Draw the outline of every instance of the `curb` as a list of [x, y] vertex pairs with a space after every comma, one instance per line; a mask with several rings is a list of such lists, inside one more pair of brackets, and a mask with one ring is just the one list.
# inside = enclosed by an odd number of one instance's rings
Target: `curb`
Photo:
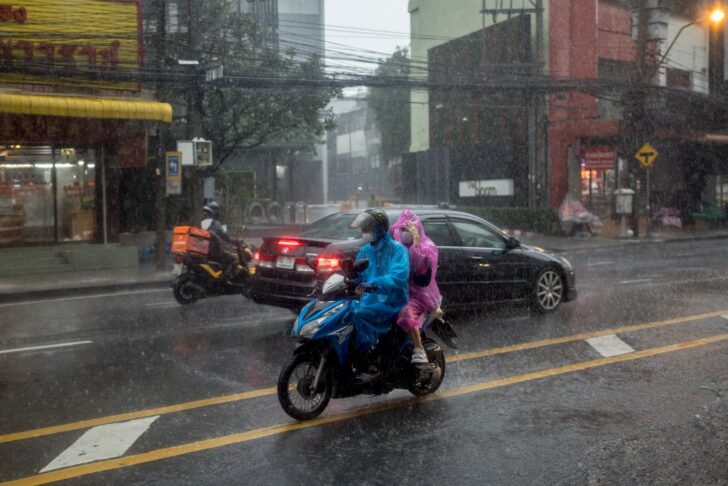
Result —
[[156, 289], [171, 288], [171, 279], [167, 280], [159, 280], [113, 284], [93, 285], [45, 289], [5, 293], [0, 293], [0, 303], [13, 303], [31, 300], [56, 298], [80, 295], [92, 296], [96, 294], [119, 291], [143, 289]]
[[618, 248], [631, 245], [662, 244], [668, 244], [690, 242], [718, 240], [728, 239], [728, 234], [722, 235], [696, 236], [689, 237], [667, 238], [641, 239], [625, 239], [615, 243], [591, 246], [586, 246], [578, 247], [572, 246], [568, 248], [549, 248], [549, 249], [560, 252], [596, 250]]

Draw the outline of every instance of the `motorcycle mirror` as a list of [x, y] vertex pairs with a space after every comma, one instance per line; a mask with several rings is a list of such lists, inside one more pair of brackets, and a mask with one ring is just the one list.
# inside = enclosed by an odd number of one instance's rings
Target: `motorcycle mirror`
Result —
[[341, 263], [340, 264], [341, 268], [346, 276], [352, 276], [354, 273], [354, 265], [351, 259], [344, 259], [339, 262]]
[[369, 261], [366, 259], [362, 259], [364, 260], [358, 260], [353, 264], [353, 268], [354, 272], [358, 274], [359, 273], [367, 269], [369, 265]]

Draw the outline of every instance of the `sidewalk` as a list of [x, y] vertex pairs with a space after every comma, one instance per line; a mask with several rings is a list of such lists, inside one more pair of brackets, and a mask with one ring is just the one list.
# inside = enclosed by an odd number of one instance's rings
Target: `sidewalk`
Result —
[[64, 297], [62, 296], [151, 288], [166, 288], [170, 286], [173, 279], [171, 271], [159, 271], [152, 265], [143, 265], [138, 268], [56, 273], [10, 277], [3, 277], [0, 281], [0, 302], [9, 302], [41, 298]]
[[[47, 298], [150, 288], [168, 288], [173, 280], [171, 270], [159, 271], [151, 264], [144, 264], [140, 268], [58, 273], [0, 278], [0, 302], [9, 302], [42, 298]], [[728, 229], [703, 231], [699, 233], [655, 233], [648, 239], [620, 239], [593, 237], [531, 236], [522, 238], [523, 243], [559, 252], [582, 251], [647, 244], [657, 244], [675, 242], [728, 239]]]
[[655, 232], [648, 238], [605, 238], [598, 236], [570, 237], [558, 236], [547, 236], [543, 235], [526, 237], [521, 239], [523, 243], [559, 252], [564, 252], [584, 250], [592, 250], [632, 245], [667, 243], [673, 243], [691, 241], [713, 240], [728, 239], [728, 228], [689, 233], [688, 231], [683, 233], [673, 232]]

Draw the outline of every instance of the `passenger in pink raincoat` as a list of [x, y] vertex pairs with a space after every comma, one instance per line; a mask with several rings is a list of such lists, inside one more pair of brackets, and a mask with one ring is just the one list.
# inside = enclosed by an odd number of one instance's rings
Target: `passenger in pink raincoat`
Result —
[[407, 247], [409, 251], [410, 265], [409, 301], [399, 314], [397, 324], [410, 335], [415, 347], [412, 356], [412, 362], [418, 364], [424, 364], [428, 362], [427, 357], [420, 336], [420, 330], [426, 317], [436, 309], [440, 313], [439, 308], [442, 297], [436, 282], [436, 277], [438, 262], [438, 249], [434, 242], [426, 236], [422, 223], [413, 211], [405, 209], [391, 229], [392, 237]]

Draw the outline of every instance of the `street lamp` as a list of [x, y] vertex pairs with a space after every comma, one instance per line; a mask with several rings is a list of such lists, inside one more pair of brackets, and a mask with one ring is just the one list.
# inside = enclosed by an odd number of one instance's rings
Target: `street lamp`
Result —
[[721, 7], [715, 7], [710, 14], [710, 21], [715, 24], [718, 24], [723, 22], [726, 16], [726, 14], [725, 10]]
[[653, 75], [656, 74], [659, 69], [664, 63], [671, 50], [684, 30], [692, 26], [700, 23], [709, 22], [716, 26], [722, 25], [726, 17], [726, 10], [721, 6], [715, 6], [709, 13], [708, 15], [700, 19], [691, 22], [681, 27], [677, 34], [673, 39], [671, 43], [656, 65]]

